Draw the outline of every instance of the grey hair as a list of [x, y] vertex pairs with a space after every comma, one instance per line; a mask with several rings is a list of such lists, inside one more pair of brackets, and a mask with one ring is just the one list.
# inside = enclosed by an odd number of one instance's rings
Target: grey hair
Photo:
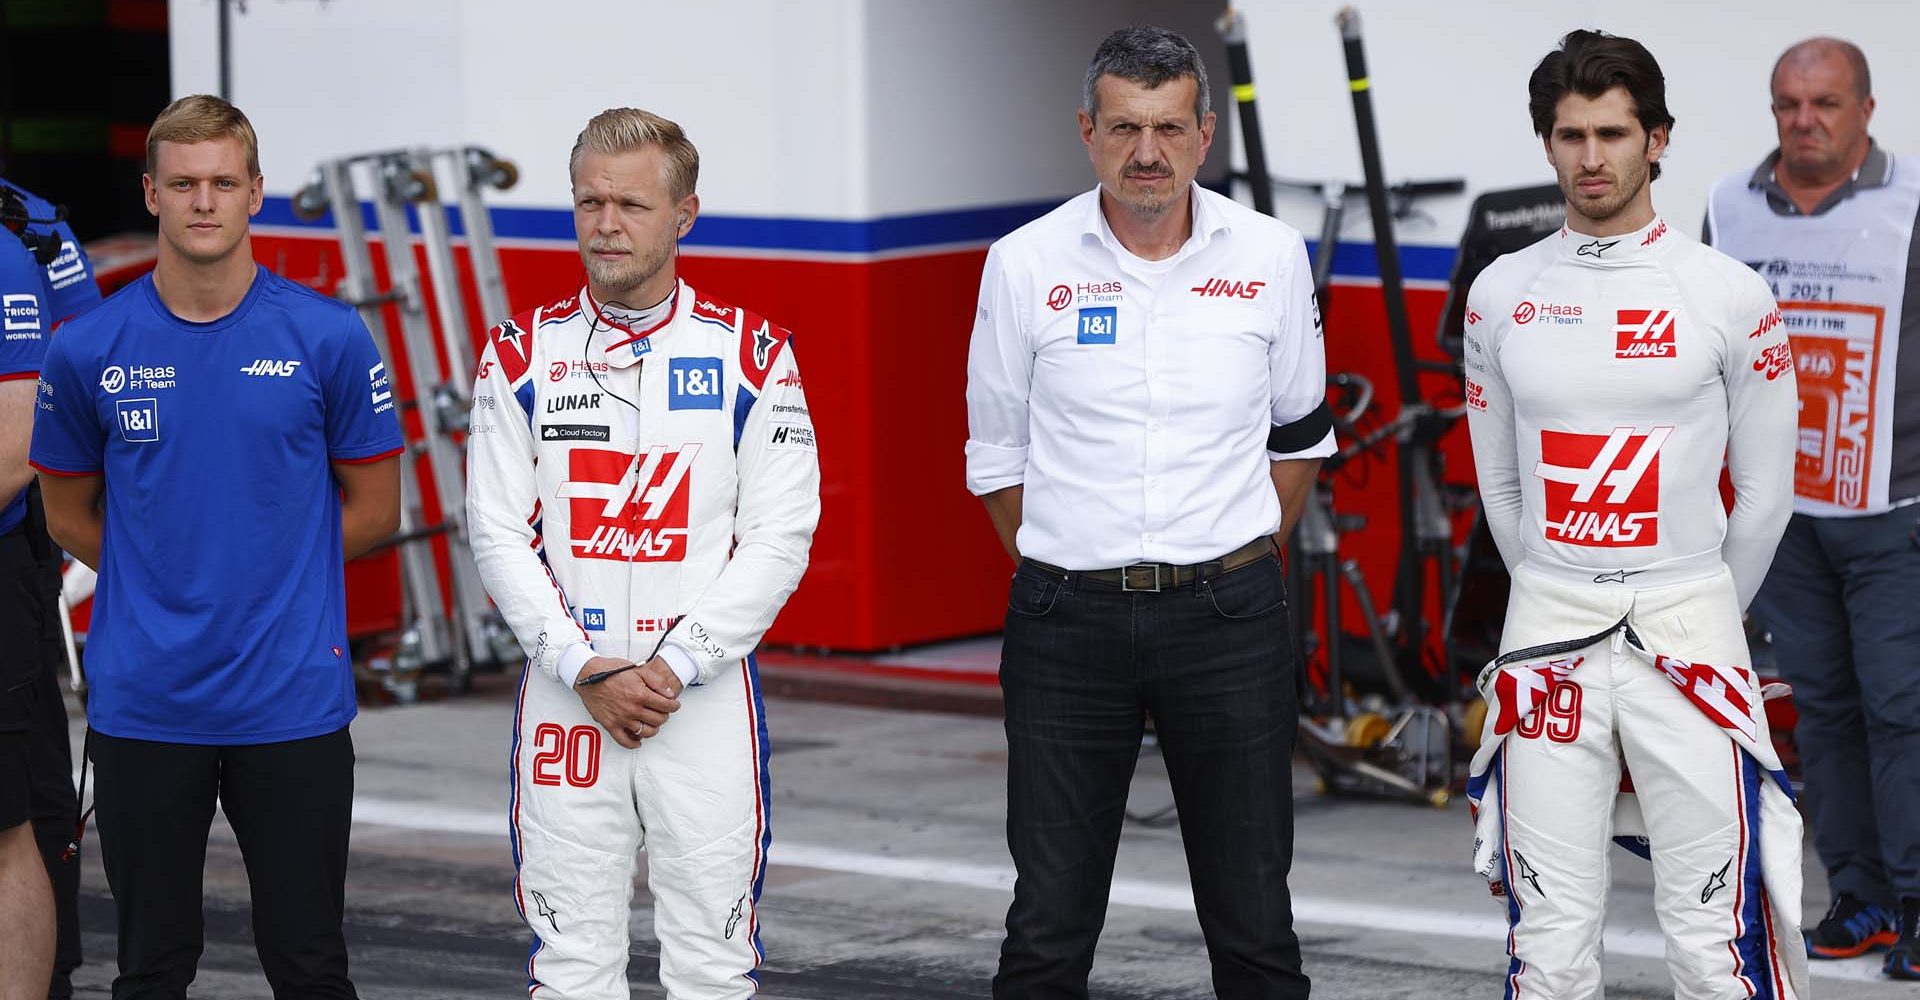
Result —
[[1846, 62], [1852, 73], [1856, 96], [1863, 102], [1871, 96], [1871, 76], [1866, 57], [1858, 46], [1848, 41], [1831, 37], [1816, 37], [1804, 40], [1789, 47], [1776, 61], [1769, 81], [1777, 78], [1781, 68], [1789, 62], [1803, 62], [1838, 55]]
[[1092, 118], [1097, 113], [1096, 84], [1100, 76], [1113, 76], [1155, 89], [1173, 80], [1192, 77], [1198, 86], [1195, 102], [1196, 123], [1203, 122], [1210, 110], [1210, 90], [1206, 68], [1196, 47], [1184, 36], [1163, 28], [1153, 27], [1129, 27], [1112, 32], [1098, 47], [1089, 65], [1084, 86], [1082, 107]]

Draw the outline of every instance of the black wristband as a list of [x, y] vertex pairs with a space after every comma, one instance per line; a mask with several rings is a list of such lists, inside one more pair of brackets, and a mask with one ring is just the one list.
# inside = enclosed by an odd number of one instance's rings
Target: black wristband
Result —
[[639, 668], [642, 664], [630, 663], [623, 666], [603, 671], [597, 672], [579, 680], [575, 683], [575, 687], [582, 687], [599, 684], [618, 674]]
[[1286, 454], [1303, 450], [1319, 443], [1333, 427], [1330, 409], [1324, 400], [1316, 408], [1304, 416], [1283, 426], [1272, 426], [1268, 437], [1267, 451]]

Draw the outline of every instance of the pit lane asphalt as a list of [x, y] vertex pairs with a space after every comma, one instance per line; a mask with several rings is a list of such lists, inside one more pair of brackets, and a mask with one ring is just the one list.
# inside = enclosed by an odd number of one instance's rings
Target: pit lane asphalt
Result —
[[[775, 844], [762, 909], [767, 959], [760, 996], [770, 999], [986, 998], [1012, 874], [1002, 838], [1005, 748], [998, 720], [984, 715], [855, 707], [773, 696], [768, 704], [773, 760]], [[355, 829], [346, 899], [353, 974], [362, 997], [399, 999], [521, 996], [529, 934], [513, 910], [505, 814], [507, 745], [512, 710], [510, 682], [495, 676], [464, 699], [364, 710], [353, 728], [358, 758]], [[1437, 996], [1498, 997], [1506, 963], [1498, 931], [1503, 912], [1466, 864], [1471, 835], [1463, 803], [1440, 809], [1315, 796], [1310, 774], [1296, 773], [1297, 844], [1293, 884], [1307, 966], [1316, 997], [1376, 1000]], [[1212, 996], [1177, 831], [1128, 824], [1114, 894], [1094, 972], [1094, 996], [1123, 1000]], [[216, 819], [207, 859], [207, 948], [192, 995], [212, 1000], [269, 995], [252, 950], [242, 860], [223, 819]], [[1620, 856], [1608, 928], [1607, 995], [1617, 1000], [1670, 996], [1652, 911], [1649, 867]], [[106, 996], [113, 969], [113, 913], [94, 841], [85, 848], [82, 913], [88, 962], [76, 976], [77, 996]], [[1879, 980], [1872, 959], [1816, 965], [1815, 995], [1872, 999], [1914, 996], [1913, 988]], [[635, 998], [662, 998], [643, 865], [634, 901], [630, 980]], [[1133, 810], [1146, 813], [1170, 801], [1163, 767], [1152, 751], [1143, 754], [1133, 788]], [[1809, 864], [1809, 910], [1825, 909], [1823, 883]]]

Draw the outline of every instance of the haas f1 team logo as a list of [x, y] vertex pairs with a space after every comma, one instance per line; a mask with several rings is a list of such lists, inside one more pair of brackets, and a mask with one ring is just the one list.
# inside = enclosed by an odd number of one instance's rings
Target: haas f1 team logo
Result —
[[1675, 321], [1674, 310], [1665, 309], [1643, 310], [1624, 309], [1617, 310], [1616, 335], [1616, 359], [1646, 358], [1676, 358]]
[[571, 552], [577, 558], [632, 562], [682, 562], [687, 554], [690, 496], [690, 471], [701, 446], [689, 442], [675, 452], [658, 445], [639, 455], [609, 450], [577, 448], [569, 452], [569, 478], [558, 493], [569, 501]]
[[1550, 541], [1590, 547], [1648, 547], [1658, 543], [1659, 451], [1672, 432], [1672, 427], [1656, 427], [1646, 434], [1636, 433], [1630, 428], [1616, 428], [1610, 435], [1592, 435], [1542, 430], [1542, 458], [1534, 471], [1545, 483], [1545, 538]]

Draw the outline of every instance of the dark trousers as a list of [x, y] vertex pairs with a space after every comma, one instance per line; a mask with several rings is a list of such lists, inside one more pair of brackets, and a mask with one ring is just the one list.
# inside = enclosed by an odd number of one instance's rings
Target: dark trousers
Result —
[[1906, 507], [1868, 518], [1815, 518], [1793, 515], [1753, 609], [1773, 634], [1779, 670], [1792, 689], [1798, 716], [1795, 737], [1803, 761], [1806, 805], [1816, 848], [1833, 890], [1891, 907], [1899, 897], [1920, 897], [1920, 616], [1914, 613], [1915, 594], [1920, 593], [1920, 507]]
[[47, 996], [52, 1000], [67, 1000], [72, 994], [70, 978], [82, 959], [77, 902], [79, 879], [79, 856], [63, 857], [74, 833], [77, 809], [63, 687], [67, 669], [64, 644], [59, 623], [60, 558], [46, 534], [36, 489], [29, 490], [26, 522], [0, 538], [0, 689], [0, 727], [9, 739], [24, 740], [24, 773], [0, 779], [10, 783], [0, 795], [18, 797], [24, 790], [25, 800], [7, 802], [0, 811], [9, 820], [23, 812], [32, 822], [36, 842], [47, 869], [54, 897], [57, 939], [53, 971]]
[[354, 997], [342, 927], [353, 783], [353, 748], [346, 728], [324, 736], [279, 743], [238, 746], [200, 746], [115, 738], [93, 733], [91, 747], [97, 783], [96, 813], [104, 867], [117, 909], [119, 974], [112, 985], [115, 1000], [184, 999], [203, 948], [202, 884], [207, 840], [217, 798], [224, 809], [243, 855], [251, 889], [253, 933], [261, 965], [276, 1000]]
[[66, 857], [66, 848], [73, 842], [77, 813], [70, 740], [63, 691], [66, 668], [63, 647], [60, 660], [51, 662], [38, 681], [40, 687], [31, 734], [33, 761], [31, 778], [37, 807], [32, 821], [38, 848], [47, 868], [55, 903], [57, 938], [49, 1000], [68, 1000], [72, 995], [71, 975], [82, 963], [78, 903], [80, 860], [78, 852]]
[[1158, 593], [1133, 593], [1023, 565], [1012, 578], [1001, 671], [1009, 752], [1008, 842], [1018, 875], [993, 995], [998, 1000], [1086, 998], [1096, 942], [1103, 925], [1124, 810], [1148, 714], [1152, 717], [1171, 782], [1216, 994], [1229, 1000], [1308, 997], [1287, 885], [1292, 851], [1291, 757], [1297, 726], [1293, 657], [1279, 562], [1263, 560], [1197, 584]]

